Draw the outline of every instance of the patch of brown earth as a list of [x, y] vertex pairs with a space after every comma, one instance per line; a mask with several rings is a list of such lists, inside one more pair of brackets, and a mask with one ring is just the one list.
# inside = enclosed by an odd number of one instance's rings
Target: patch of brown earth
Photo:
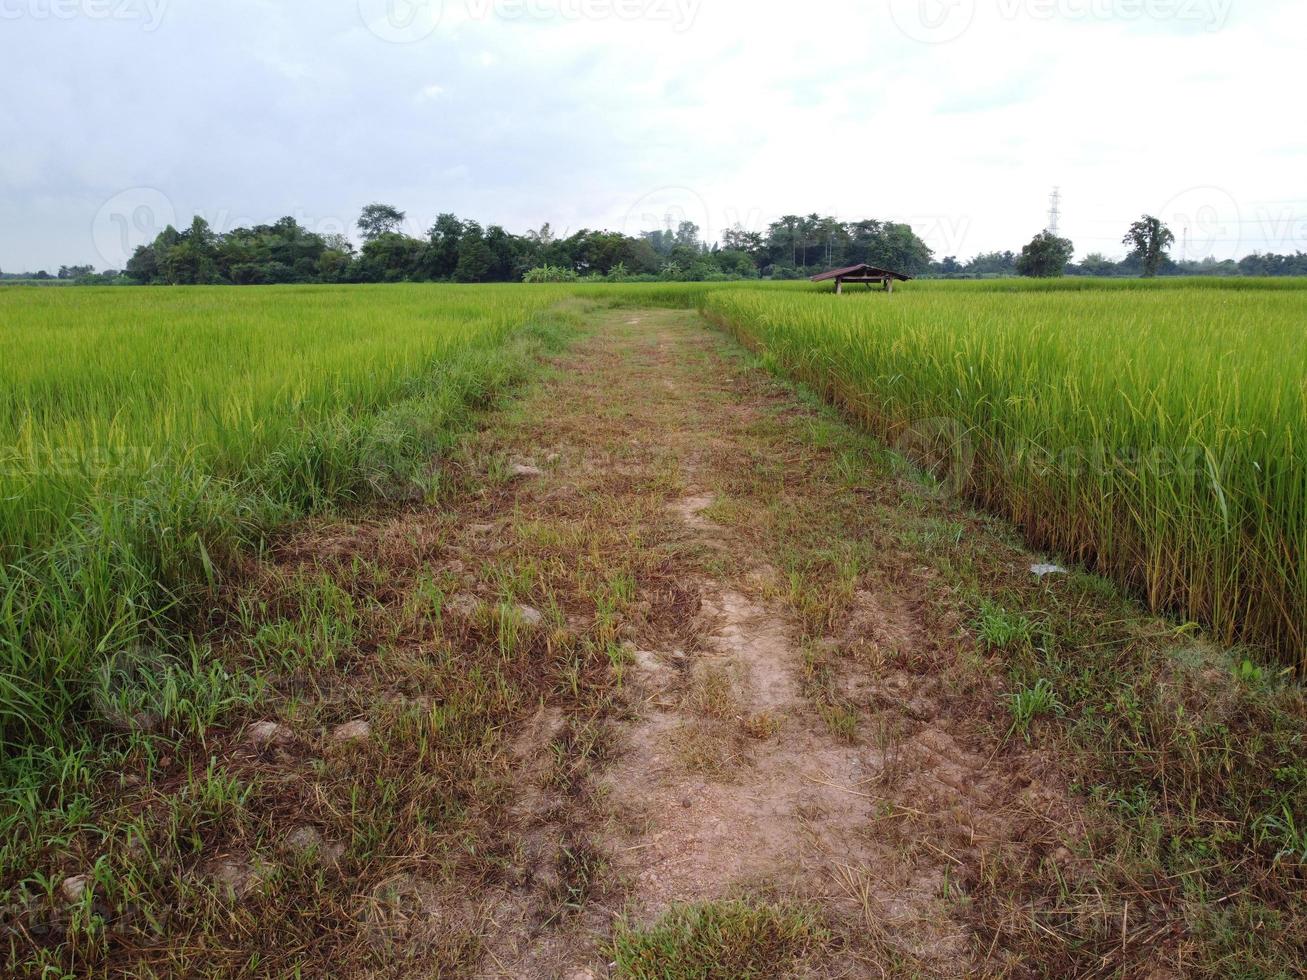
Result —
[[713, 530], [717, 526], [703, 516], [703, 512], [712, 506], [716, 498], [711, 494], [699, 494], [674, 501], [668, 508], [671, 513], [682, 520], [689, 527], [694, 530], [701, 531]]
[[[760, 887], [829, 903], [835, 896], [832, 884], [854, 877], [866, 901], [875, 902], [900, 946], [914, 957], [944, 966], [966, 956], [965, 935], [940, 906], [944, 874], [937, 860], [914, 861], [880, 825], [890, 798], [871, 790], [886, 771], [895, 747], [853, 744], [837, 739], [802, 691], [803, 664], [795, 627], [778, 609], [719, 583], [705, 583], [701, 622], [702, 646], [691, 655], [688, 674], [721, 670], [730, 680], [733, 717], [710, 717], [689, 695], [675, 696], [679, 679], [668, 675], [660, 659], [641, 659], [642, 680], [656, 709], [626, 725], [621, 738], [627, 750], [600, 780], [612, 812], [612, 863], [623, 879], [628, 905], [642, 921], [652, 921], [673, 904], [709, 900]], [[711, 531], [701, 513], [713, 498], [690, 497], [672, 506], [691, 529]], [[704, 771], [684, 750], [687, 734], [724, 766]], [[762, 715], [771, 720], [762, 738], [751, 737], [749, 721]]]

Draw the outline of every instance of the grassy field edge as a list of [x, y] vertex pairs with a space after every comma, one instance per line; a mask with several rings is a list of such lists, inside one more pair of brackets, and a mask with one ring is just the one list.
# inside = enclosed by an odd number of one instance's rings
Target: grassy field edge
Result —
[[7, 746], [0, 777], [10, 815], [53, 773], [68, 769], [67, 753], [84, 753], [88, 732], [132, 727], [132, 706], [116, 703], [117, 675], [144, 660], [182, 664], [198, 659], [178, 628], [282, 526], [344, 506], [435, 497], [445, 481], [440, 460], [479, 414], [534, 374], [542, 354], [565, 344], [576, 328], [575, 314], [557, 308], [524, 316], [518, 326], [488, 343], [463, 343], [444, 351], [387, 403], [360, 413], [345, 404], [324, 424], [303, 428], [296, 443], [252, 459], [242, 473], [221, 473], [189, 454], [157, 458], [138, 480], [116, 492], [89, 498], [55, 539], [0, 566], [0, 722]]

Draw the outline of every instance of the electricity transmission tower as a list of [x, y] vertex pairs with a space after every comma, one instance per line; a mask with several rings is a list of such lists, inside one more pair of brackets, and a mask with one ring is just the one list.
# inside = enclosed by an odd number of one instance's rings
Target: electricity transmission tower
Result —
[[1048, 220], [1047, 231], [1055, 236], [1059, 234], [1061, 211], [1060, 209], [1061, 199], [1060, 187], [1055, 187], [1050, 196], [1050, 204], [1048, 214]]

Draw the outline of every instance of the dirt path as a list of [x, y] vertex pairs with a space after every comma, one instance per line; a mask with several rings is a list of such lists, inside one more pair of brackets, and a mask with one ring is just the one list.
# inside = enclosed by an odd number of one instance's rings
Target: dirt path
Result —
[[[905, 547], [904, 501], [929, 501], [930, 491], [892, 472], [885, 459], [822, 411], [797, 402], [691, 314], [619, 310], [562, 361], [557, 372], [494, 430], [494, 453], [545, 466], [545, 474], [516, 483], [494, 533], [506, 537], [603, 525], [631, 544], [609, 573], [630, 578], [631, 589], [616, 618], [616, 707], [600, 721], [605, 750], [569, 792], [560, 793], [540, 760], [563, 723], [563, 710], [546, 708], [515, 749], [531, 788], [516, 811], [517, 826], [538, 869], [558, 864], [557, 849], [582, 835], [597, 869], [581, 914], [540, 927], [540, 903], [520, 896], [501, 905], [489, 945], [487, 976], [605, 975], [604, 944], [619, 911], [636, 927], [650, 925], [675, 905], [749, 896], [817, 906], [837, 938], [808, 970], [829, 975], [881, 975], [881, 971], [960, 975], [986, 959], [968, 923], [965, 889], [987, 860], [1034, 860], [1058, 846], [1072, 808], [1045, 779], [1039, 760], [1000, 742], [990, 718], [991, 681], [974, 663], [963, 670], [958, 611]], [[583, 599], [564, 613], [584, 627], [593, 611]]]
[[[260, 678], [267, 690], [241, 722], [159, 766], [150, 791], [166, 827], [176, 806], [200, 821], [179, 848], [184, 877], [156, 862], [141, 865], [154, 902], [174, 925], [118, 947], [124, 969], [146, 958], [172, 972], [243, 973], [256, 958], [264, 971], [352, 976], [637, 977], [1030, 975], [1067, 959], [1068, 939], [1044, 952], [1040, 907], [1094, 938], [1123, 919], [1082, 874], [1081, 821], [1052, 762], [1013, 734], [996, 665], [972, 635], [976, 595], [992, 591], [994, 575], [1029, 581], [1030, 558], [999, 525], [956, 506], [901, 460], [755, 366], [738, 346], [689, 312], [585, 310], [585, 334], [443, 465], [446, 490], [438, 506], [409, 503], [295, 530], [214, 613], [213, 633], [231, 667]], [[1134, 941], [1113, 946], [1113, 957], [1136, 956]]]

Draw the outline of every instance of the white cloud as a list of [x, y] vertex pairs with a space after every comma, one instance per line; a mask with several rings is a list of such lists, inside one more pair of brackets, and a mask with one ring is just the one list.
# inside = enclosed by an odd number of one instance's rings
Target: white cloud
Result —
[[[308, 0], [230, 0], [221, 5], [175, 0], [156, 31], [108, 21], [5, 21], [0, 56], [15, 84], [0, 119], [0, 269], [96, 260], [90, 225], [102, 203], [128, 187], [156, 187], [180, 214], [303, 215], [310, 222], [347, 223], [368, 200], [388, 200], [407, 210], [418, 228], [443, 210], [521, 230], [551, 221], [557, 229], [624, 225], [646, 213], [700, 211], [713, 233], [736, 221], [759, 227], [787, 211], [909, 219], [943, 255], [1019, 246], [1042, 227], [1050, 189], [1063, 187], [1063, 231], [1084, 251], [1119, 252], [1124, 227], [1142, 211], [1172, 211], [1215, 250], [1300, 249], [1307, 204], [1298, 46], [1307, 26], [1307, 7], [1297, 0], [831, 0], [814, 9], [775, 0], [487, 0], [406, 1], [414, 19], [380, 22], [389, 2], [324, 5]], [[932, 12], [972, 12], [956, 37], [931, 44]]]

